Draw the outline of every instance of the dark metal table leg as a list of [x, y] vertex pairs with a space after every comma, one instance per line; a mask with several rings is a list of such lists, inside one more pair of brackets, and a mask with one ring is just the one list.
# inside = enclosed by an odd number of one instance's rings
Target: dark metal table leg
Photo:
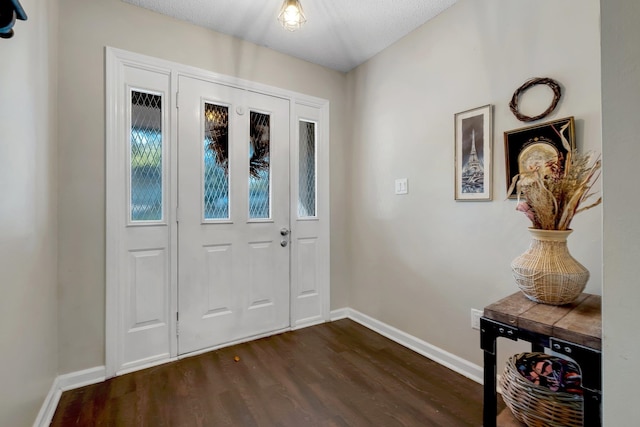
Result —
[[601, 365], [602, 357], [600, 351], [565, 341], [556, 338], [552, 338], [552, 350], [571, 357], [580, 367], [582, 375], [582, 385], [584, 393], [584, 421], [583, 423], [585, 427], [599, 427], [602, 425], [601, 414], [601, 396], [602, 382]]
[[496, 344], [497, 336], [493, 328], [481, 319], [481, 346], [484, 351], [484, 367], [483, 371], [484, 379], [483, 423], [483, 427], [496, 427], [497, 407], [496, 373]]
[[496, 427], [497, 407], [496, 375], [496, 355], [486, 351], [484, 353], [484, 392], [483, 415], [483, 427]]
[[599, 392], [587, 389], [584, 389], [584, 423], [583, 423], [585, 427], [599, 427], [602, 425], [601, 421], [600, 404], [601, 396]]

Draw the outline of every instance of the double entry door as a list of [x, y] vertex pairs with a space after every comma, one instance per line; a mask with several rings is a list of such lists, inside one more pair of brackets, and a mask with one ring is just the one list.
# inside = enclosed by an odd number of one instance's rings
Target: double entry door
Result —
[[178, 83], [178, 326], [178, 354], [185, 354], [285, 328], [290, 325], [289, 179], [289, 100], [185, 76], [179, 76]]

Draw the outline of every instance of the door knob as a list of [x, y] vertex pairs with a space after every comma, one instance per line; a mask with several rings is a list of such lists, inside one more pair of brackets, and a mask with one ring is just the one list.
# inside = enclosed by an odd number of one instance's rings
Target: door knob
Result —
[[280, 244], [282, 247], [286, 247], [288, 245], [288, 241], [284, 239], [282, 240], [281, 240]]
[[290, 230], [284, 227], [282, 228], [281, 228], [280, 232], [281, 236], [285, 236], [289, 235], [290, 231]]

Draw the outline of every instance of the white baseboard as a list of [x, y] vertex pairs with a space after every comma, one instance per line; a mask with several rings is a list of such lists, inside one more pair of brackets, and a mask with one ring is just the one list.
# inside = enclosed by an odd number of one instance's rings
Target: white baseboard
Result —
[[106, 370], [105, 366], [101, 366], [92, 368], [84, 370], [65, 374], [58, 376], [60, 387], [62, 391], [70, 390], [105, 381], [106, 377]]
[[430, 359], [480, 384], [483, 384], [483, 368], [466, 360], [391, 326], [351, 308], [343, 308], [331, 312], [331, 320], [334, 321], [344, 318], [348, 318]]
[[33, 427], [42, 427], [49, 426], [51, 422], [61, 396], [62, 392], [58, 385], [58, 378], [56, 377], [53, 382], [49, 392], [46, 397], [36, 418], [33, 424]]
[[101, 382], [105, 380], [106, 367], [101, 366], [57, 376], [54, 380], [51, 388], [45, 400], [32, 427], [46, 427], [50, 425], [61, 396], [62, 392]]
[[[483, 384], [483, 368], [402, 331], [351, 308], [343, 308], [330, 311], [330, 320], [333, 321], [348, 318], [450, 369], [480, 384]], [[106, 377], [106, 370], [105, 365], [81, 371], [60, 375], [55, 379], [49, 392], [34, 423], [33, 427], [46, 427], [50, 424], [63, 391], [69, 390], [104, 381]], [[305, 325], [296, 325], [295, 329], [310, 326], [316, 322], [310, 322]], [[188, 355], [191, 356], [202, 352], [196, 352]], [[165, 363], [170, 360], [165, 360], [157, 363]], [[216, 348], [211, 348], [204, 351], [210, 351]]]
[[343, 309], [338, 309], [330, 311], [330, 320], [332, 321], [341, 320], [339, 319], [349, 318], [349, 313], [351, 309], [345, 308], [341, 308]]

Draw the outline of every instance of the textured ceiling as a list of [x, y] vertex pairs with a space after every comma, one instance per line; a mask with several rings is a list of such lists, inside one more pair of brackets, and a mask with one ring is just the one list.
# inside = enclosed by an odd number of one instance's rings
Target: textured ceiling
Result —
[[122, 0], [128, 3], [148, 9], [246, 40], [298, 58], [344, 72], [348, 71], [370, 58], [455, 3], [458, 0], [300, 0], [308, 22], [299, 30], [293, 33], [283, 29], [276, 18], [283, 0]]

